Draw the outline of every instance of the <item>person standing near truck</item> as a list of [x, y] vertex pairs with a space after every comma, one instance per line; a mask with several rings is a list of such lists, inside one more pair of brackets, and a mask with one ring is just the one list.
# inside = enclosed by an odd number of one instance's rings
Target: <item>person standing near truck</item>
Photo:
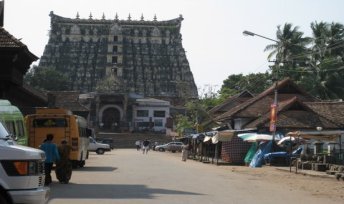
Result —
[[61, 145], [58, 146], [58, 151], [60, 156], [60, 160], [57, 162], [56, 163], [56, 168], [55, 173], [56, 171], [56, 176], [60, 183], [67, 184], [68, 184], [72, 174], [72, 164], [69, 157], [71, 150], [71, 146], [67, 144], [67, 142], [66, 140], [62, 140]]
[[61, 159], [60, 158], [57, 147], [52, 141], [54, 137], [53, 134], [47, 134], [45, 142], [40, 146], [40, 149], [44, 151], [46, 155], [45, 164], [45, 177], [46, 175], [45, 181], [45, 185], [49, 185], [52, 181], [51, 175], [51, 171], [54, 163], [55, 162]]

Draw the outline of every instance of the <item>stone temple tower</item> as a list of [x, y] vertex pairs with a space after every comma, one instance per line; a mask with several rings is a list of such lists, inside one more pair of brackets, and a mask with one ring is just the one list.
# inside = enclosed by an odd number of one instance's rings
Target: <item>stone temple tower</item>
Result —
[[45, 48], [44, 53], [40, 60], [39, 66], [54, 69], [63, 73], [70, 79], [70, 90], [83, 92], [83, 93], [95, 91], [98, 84], [111, 75], [115, 78], [118, 90], [117, 91], [124, 93], [135, 93], [150, 97], [170, 99], [184, 97], [197, 98], [198, 93], [191, 70], [182, 45], [182, 37], [180, 32], [181, 24], [183, 17], [179, 16], [178, 18], [166, 21], [157, 21], [156, 15], [152, 21], [144, 20], [143, 16], [138, 20], [132, 20], [129, 13], [128, 20], [119, 20], [117, 14], [113, 19], [109, 20], [103, 15], [102, 19], [94, 19], [91, 13], [88, 19], [81, 19], [78, 13], [75, 19], [62, 17], [51, 12], [51, 29], [48, 43]]

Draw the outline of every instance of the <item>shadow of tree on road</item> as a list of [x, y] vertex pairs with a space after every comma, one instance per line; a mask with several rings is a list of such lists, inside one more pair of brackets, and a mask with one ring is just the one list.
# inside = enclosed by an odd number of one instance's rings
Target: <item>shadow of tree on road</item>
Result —
[[204, 195], [198, 193], [176, 190], [172, 190], [157, 188], [149, 188], [144, 185], [130, 185], [122, 184], [124, 185], [110, 184], [72, 184], [74, 183], [66, 184], [60, 184], [56, 183], [51, 186], [50, 200], [57, 199], [76, 199], [80, 198], [87, 199], [152, 199], [158, 194], [164, 194], [199, 195]]

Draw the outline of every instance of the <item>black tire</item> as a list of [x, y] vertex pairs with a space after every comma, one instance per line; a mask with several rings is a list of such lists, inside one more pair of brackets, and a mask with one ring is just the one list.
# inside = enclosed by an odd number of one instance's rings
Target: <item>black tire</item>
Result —
[[96, 153], [101, 155], [105, 153], [105, 150], [101, 148], [100, 148], [96, 150]]
[[85, 161], [80, 161], [79, 163], [79, 167], [81, 167], [81, 168], [85, 166]]
[[79, 167], [79, 162], [78, 161], [74, 161], [73, 159], [72, 164], [72, 168], [75, 169]]
[[174, 153], [177, 151], [175, 150], [170, 151], [173, 153]]
[[164, 152], [166, 150], [164, 148], [160, 148], [158, 149], [160, 152]]

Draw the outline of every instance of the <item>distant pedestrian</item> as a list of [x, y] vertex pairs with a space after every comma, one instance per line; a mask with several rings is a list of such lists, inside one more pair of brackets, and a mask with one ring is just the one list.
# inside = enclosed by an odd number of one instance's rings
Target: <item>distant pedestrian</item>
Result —
[[51, 171], [53, 166], [53, 163], [58, 161], [60, 158], [57, 147], [52, 141], [54, 137], [53, 134], [47, 134], [45, 142], [39, 148], [45, 152], [46, 159], [45, 160], [45, 185], [49, 185], [52, 181], [51, 175]]
[[138, 152], [141, 148], [141, 141], [139, 140], [138, 139], [135, 143], [137, 150]]
[[66, 140], [62, 140], [61, 144], [58, 148], [58, 150], [60, 155], [60, 159], [57, 163], [56, 161], [56, 171], [55, 169], [57, 179], [62, 183], [67, 184], [71, 178], [72, 172], [72, 164], [69, 158], [70, 153], [72, 148], [70, 147], [72, 146], [68, 145]]
[[149, 139], [148, 141], [147, 139], [143, 141], [142, 146], [143, 154], [147, 154], [149, 149], [149, 143], [150, 145]]
[[183, 143], [182, 150], [182, 161], [186, 162], [185, 161], [187, 160], [188, 156], [188, 154], [190, 147], [188, 143], [184, 144]]

